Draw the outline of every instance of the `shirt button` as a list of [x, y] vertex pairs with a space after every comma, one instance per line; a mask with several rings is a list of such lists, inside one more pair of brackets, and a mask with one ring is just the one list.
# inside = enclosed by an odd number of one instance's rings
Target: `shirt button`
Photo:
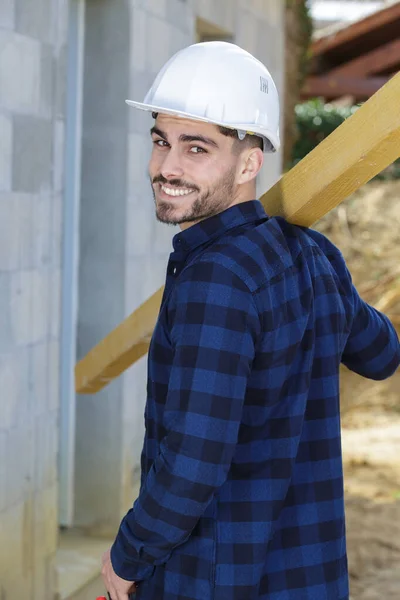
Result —
[[177, 268], [178, 267], [174, 267], [172, 271], [173, 274], [176, 274]]

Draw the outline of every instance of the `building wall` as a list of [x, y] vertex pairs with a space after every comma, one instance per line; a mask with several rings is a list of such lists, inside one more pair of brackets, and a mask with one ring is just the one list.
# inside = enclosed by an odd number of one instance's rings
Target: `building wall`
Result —
[[[0, 597], [45, 600], [53, 596], [54, 584], [51, 566], [57, 543], [57, 457], [59, 437], [59, 376], [62, 198], [65, 122], [65, 71], [69, 0], [2, 0], [0, 4], [0, 388], [3, 392], [0, 411]], [[179, 229], [157, 223], [147, 173], [152, 116], [125, 106], [125, 98], [143, 98], [160, 67], [173, 53], [198, 39], [197, 19], [201, 17], [202, 33], [229, 37], [266, 63], [282, 92], [284, 64], [283, 47], [283, 8], [281, 0], [86, 0], [82, 133], [82, 155], [79, 286], [77, 340], [78, 359], [163, 284], [172, 237]], [[97, 395], [76, 398], [75, 524], [94, 534], [115, 534], [121, 516], [132, 505], [139, 476], [139, 461], [143, 435], [143, 414], [146, 395], [146, 356], [120, 378]], [[263, 193], [280, 175], [280, 155], [267, 157], [259, 188]]]
[[64, 0], [1, 0], [0, 5], [0, 540], [0, 595], [1, 599], [20, 598], [47, 600], [52, 574], [50, 564], [57, 545], [57, 499], [58, 385], [61, 219], [64, 122], [64, 64], [67, 14]]

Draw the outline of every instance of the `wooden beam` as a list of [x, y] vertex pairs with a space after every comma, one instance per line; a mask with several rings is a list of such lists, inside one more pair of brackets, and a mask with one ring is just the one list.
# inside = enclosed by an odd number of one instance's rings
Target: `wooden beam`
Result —
[[329, 75], [327, 76], [312, 76], [308, 77], [301, 91], [301, 95], [302, 99], [307, 99], [317, 97], [323, 97], [327, 99], [339, 98], [343, 96], [353, 96], [358, 100], [364, 100], [369, 98], [375, 93], [388, 81], [389, 77], [361, 78], [334, 76]]
[[335, 49], [364, 35], [372, 32], [378, 29], [389, 25], [400, 18], [400, 2], [397, 2], [379, 11], [372, 14], [361, 20], [346, 26], [331, 34], [320, 38], [313, 42], [311, 48], [313, 56], [321, 55]]
[[[400, 94], [400, 73], [391, 80], [295, 167], [281, 178], [261, 199], [268, 214], [284, 216], [288, 221], [305, 226], [310, 226], [400, 156], [400, 112], [397, 107]], [[81, 360], [76, 366], [76, 390], [80, 393], [95, 393], [125, 370], [147, 351], [151, 335], [157, 319], [163, 290], [160, 289]]]
[[400, 38], [391, 41], [377, 48], [343, 64], [329, 71], [329, 76], [350, 77], [365, 77], [374, 74], [378, 74], [382, 72], [392, 72], [399, 68], [400, 62]]

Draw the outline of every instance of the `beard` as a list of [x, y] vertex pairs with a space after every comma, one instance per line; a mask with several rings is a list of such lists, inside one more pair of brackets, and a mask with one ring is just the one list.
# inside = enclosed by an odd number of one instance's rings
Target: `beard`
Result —
[[[202, 192], [198, 187], [179, 179], [167, 180], [161, 175], [156, 176], [151, 181], [156, 210], [156, 217], [158, 221], [166, 224], [173, 225], [203, 220], [219, 213], [228, 208], [235, 201], [235, 169], [233, 166], [212, 188]], [[197, 196], [190, 206], [186, 208], [183, 214], [176, 214], [181, 212], [182, 208], [176, 202], [172, 203], [162, 200], [157, 201], [153, 185], [157, 183], [166, 184], [173, 187], [180, 188], [192, 189]], [[184, 196], [178, 198], [184, 199]]]

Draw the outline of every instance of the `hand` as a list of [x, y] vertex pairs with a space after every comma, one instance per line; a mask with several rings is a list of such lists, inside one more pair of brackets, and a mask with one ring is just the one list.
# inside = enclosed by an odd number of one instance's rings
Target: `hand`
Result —
[[129, 600], [129, 594], [135, 592], [136, 587], [134, 582], [125, 580], [119, 577], [114, 571], [111, 561], [110, 554], [110, 550], [107, 550], [102, 557], [102, 568], [101, 572], [104, 583], [111, 599], [112, 600]]

